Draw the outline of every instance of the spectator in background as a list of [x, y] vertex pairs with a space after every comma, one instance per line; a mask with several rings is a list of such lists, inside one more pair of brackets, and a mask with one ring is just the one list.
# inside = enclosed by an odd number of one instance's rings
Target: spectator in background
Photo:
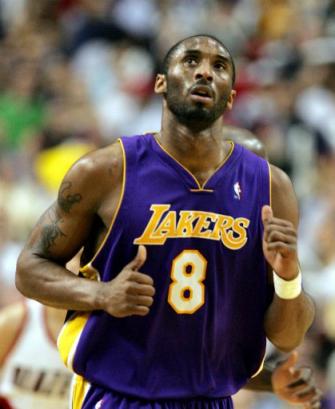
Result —
[[[0, 310], [0, 409], [68, 409], [70, 396], [69, 396], [72, 373], [66, 369], [60, 359], [56, 345], [57, 338], [64, 321], [66, 313], [65, 311], [45, 306], [33, 300], [22, 299], [19, 301], [10, 303]], [[80, 251], [66, 266], [72, 273], [78, 274]]]
[[64, 321], [65, 312], [46, 307], [32, 300], [25, 301], [8, 305], [0, 310], [0, 395], [7, 399], [12, 409], [31, 409], [35, 408], [52, 409], [68, 409], [69, 391], [72, 374], [64, 366], [60, 359], [56, 346], [56, 342], [59, 331]]
[[2, 149], [9, 149], [13, 150], [26, 143], [28, 139], [32, 138], [42, 127], [44, 118], [44, 103], [36, 97], [35, 90], [37, 83], [37, 68], [35, 64], [24, 61], [17, 62], [12, 62], [8, 68], [10, 72], [10, 80], [7, 84], [7, 87], [0, 96], [0, 122], [3, 136], [2, 145]]

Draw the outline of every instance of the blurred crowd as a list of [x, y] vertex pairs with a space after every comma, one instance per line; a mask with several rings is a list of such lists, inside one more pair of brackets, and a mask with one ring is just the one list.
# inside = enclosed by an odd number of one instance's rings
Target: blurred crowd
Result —
[[[14, 286], [15, 261], [27, 234], [43, 210], [54, 200], [60, 179], [71, 163], [87, 151], [113, 142], [117, 137], [157, 130], [160, 126], [161, 99], [153, 94], [153, 82], [165, 53], [173, 43], [186, 36], [198, 33], [212, 34], [223, 41], [234, 56], [237, 67], [237, 96], [233, 110], [225, 118], [226, 123], [244, 127], [255, 133], [266, 145], [270, 161], [285, 170], [292, 178], [301, 208], [300, 245], [300, 259], [307, 291], [314, 297], [317, 307], [317, 318], [300, 351], [301, 360], [315, 368], [318, 381], [325, 392], [324, 408], [335, 408], [335, 4], [335, 0], [0, 0], [0, 307], [20, 297]], [[288, 408], [273, 397], [247, 392], [236, 396], [237, 409]]]

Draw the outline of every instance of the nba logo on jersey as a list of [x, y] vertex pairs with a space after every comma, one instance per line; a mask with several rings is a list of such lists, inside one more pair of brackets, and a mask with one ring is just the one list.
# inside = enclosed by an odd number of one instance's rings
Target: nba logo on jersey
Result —
[[241, 196], [242, 190], [241, 190], [239, 182], [236, 182], [233, 187], [234, 191], [234, 198], [240, 200], [241, 198]]

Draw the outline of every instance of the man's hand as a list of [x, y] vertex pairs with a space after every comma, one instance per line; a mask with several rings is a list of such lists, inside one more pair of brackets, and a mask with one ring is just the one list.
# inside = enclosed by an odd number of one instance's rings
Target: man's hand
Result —
[[317, 409], [321, 407], [321, 391], [315, 385], [315, 380], [311, 368], [305, 367], [296, 368], [298, 353], [295, 351], [290, 355], [286, 361], [278, 365], [273, 372], [272, 377], [272, 384], [274, 393], [280, 398], [292, 404], [299, 405], [306, 409]]
[[146, 248], [141, 244], [134, 259], [122, 269], [116, 278], [106, 283], [101, 283], [102, 285], [99, 296], [101, 308], [113, 316], [119, 318], [134, 315], [138, 315], [143, 316], [149, 314], [149, 308], [152, 304], [155, 291], [152, 278], [149, 276], [138, 271], [145, 262], [147, 257]]
[[263, 247], [263, 251], [266, 259], [276, 273], [282, 278], [286, 280], [294, 279], [298, 273], [297, 244], [297, 234], [296, 229], [292, 223], [286, 220], [277, 218], [274, 217], [270, 206], [263, 206], [262, 211], [262, 219], [264, 227]]

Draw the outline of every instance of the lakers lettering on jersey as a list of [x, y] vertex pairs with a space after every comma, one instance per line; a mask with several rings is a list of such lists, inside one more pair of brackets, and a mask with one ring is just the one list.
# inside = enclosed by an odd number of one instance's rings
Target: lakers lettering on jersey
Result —
[[234, 250], [242, 248], [245, 244], [247, 240], [247, 229], [250, 223], [248, 219], [242, 217], [234, 218], [230, 216], [215, 213], [199, 211], [185, 210], [178, 212], [170, 210], [171, 205], [164, 205], [154, 204], [149, 208], [153, 213], [142, 235], [134, 240], [134, 244], [153, 245], [163, 245], [168, 238], [202, 238], [212, 240], [220, 241], [228, 248]]

